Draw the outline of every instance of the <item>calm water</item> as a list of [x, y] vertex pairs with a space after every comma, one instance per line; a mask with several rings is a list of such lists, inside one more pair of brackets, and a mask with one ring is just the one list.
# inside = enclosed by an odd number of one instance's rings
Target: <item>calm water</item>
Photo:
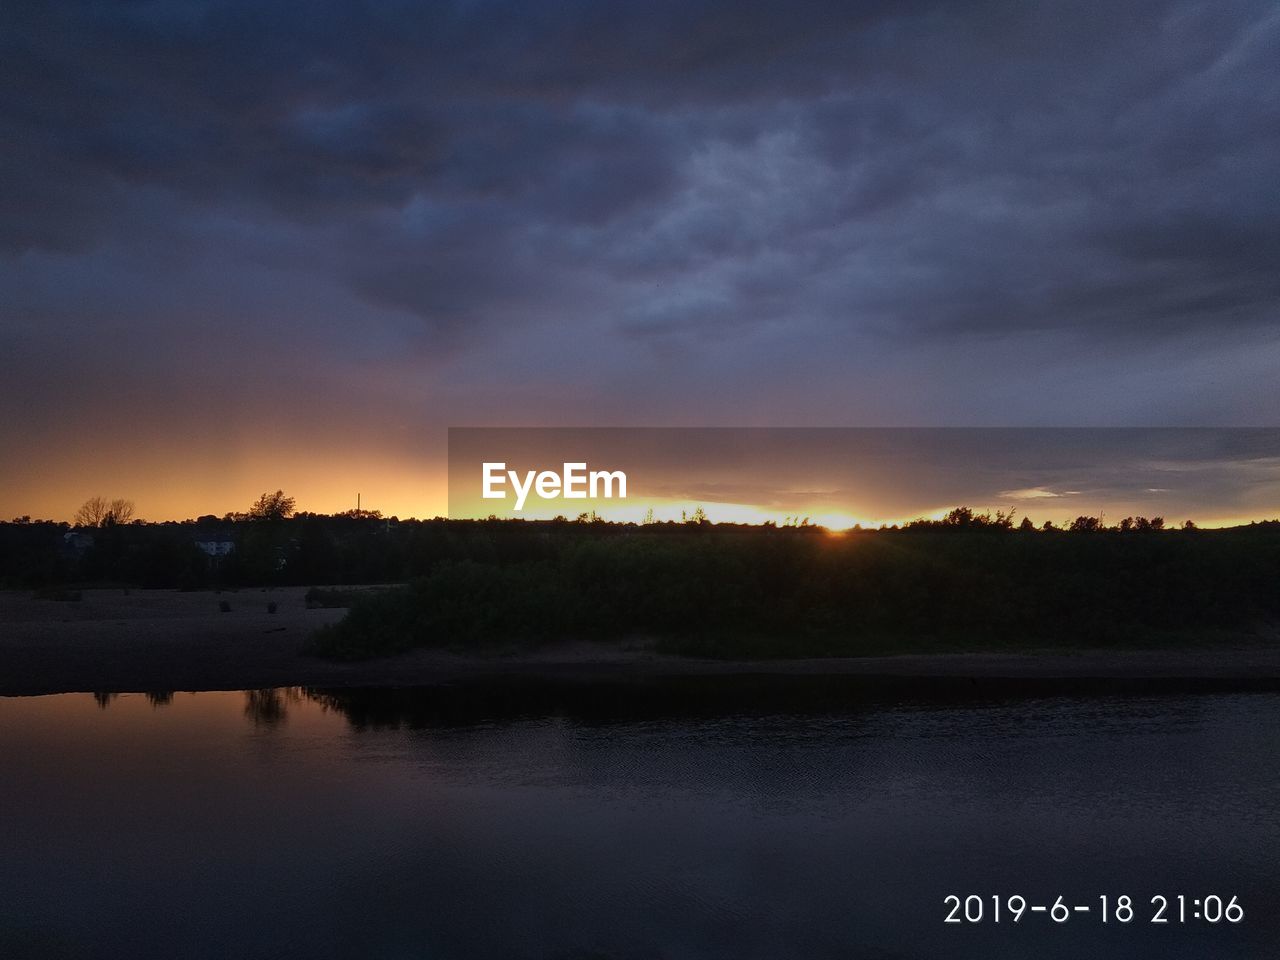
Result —
[[[278, 691], [100, 698], [84, 695], [0, 699], [0, 957], [600, 958], [1261, 957], [1280, 945], [1280, 697], [1265, 694], [927, 704], [889, 701], [848, 708], [700, 711], [683, 702], [620, 703], [610, 692], [577, 704], [413, 692], [318, 695]], [[945, 925], [944, 896], [1021, 893], [1033, 902], [1098, 904], [1097, 895], [1132, 895], [1139, 915], [1127, 926], [1081, 914], [1058, 926], [1042, 914], [1016, 924]], [[1155, 893], [1238, 896], [1247, 913], [1241, 924], [1147, 923]]]

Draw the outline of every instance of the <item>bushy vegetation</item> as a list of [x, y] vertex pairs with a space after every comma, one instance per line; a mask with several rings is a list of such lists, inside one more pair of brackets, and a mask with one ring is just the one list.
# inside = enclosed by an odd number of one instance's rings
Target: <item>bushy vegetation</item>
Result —
[[[272, 495], [273, 510], [178, 523], [107, 523], [87, 531], [37, 520], [0, 524], [0, 584], [53, 591], [105, 584], [178, 588], [311, 585], [310, 605], [350, 608], [345, 620], [315, 638], [314, 651], [334, 658], [375, 656], [427, 645], [469, 650], [480, 646], [533, 645], [561, 639], [649, 638], [667, 650], [713, 656], [797, 656], [923, 649], [1160, 642], [1274, 628], [1280, 615], [1280, 524], [1274, 521], [1226, 530], [1166, 529], [1161, 518], [1125, 518], [1110, 528], [1092, 516], [1051, 528], [959, 508], [945, 517], [896, 528], [831, 534], [817, 527], [713, 525], [698, 517], [685, 523], [612, 524], [599, 521], [401, 521], [364, 511], [335, 516], [285, 515], [288, 498]], [[213, 538], [233, 544], [231, 553], [211, 558], [196, 546]], [[406, 585], [374, 592], [338, 587], [372, 582]]]
[[1270, 523], [1223, 531], [1075, 527], [1075, 532], [1022, 529], [989, 518], [975, 522], [930, 522], [902, 529], [829, 534], [811, 529], [718, 527], [707, 524], [641, 526], [477, 524], [439, 557], [427, 574], [400, 588], [355, 600], [345, 620], [316, 636], [314, 652], [340, 659], [384, 655], [426, 645], [463, 649], [492, 644], [534, 645], [560, 639], [656, 638], [665, 650], [712, 656], [806, 656], [949, 648], [1156, 643], [1252, 631], [1280, 620], [1280, 524]]

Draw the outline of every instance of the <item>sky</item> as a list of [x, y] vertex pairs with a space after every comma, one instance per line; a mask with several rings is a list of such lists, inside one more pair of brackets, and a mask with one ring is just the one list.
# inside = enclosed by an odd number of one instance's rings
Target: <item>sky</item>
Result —
[[[900, 524], [919, 518], [939, 519], [960, 504], [979, 512], [1065, 525], [1082, 516], [1098, 517], [1112, 526], [1125, 517], [1162, 517], [1171, 528], [1189, 519], [1203, 527], [1231, 526], [1280, 515], [1280, 428], [789, 428], [462, 428], [448, 431], [448, 516], [548, 519], [594, 512], [608, 521], [684, 520], [700, 509], [710, 522], [814, 523], [832, 530]], [[605, 487], [604, 473], [624, 474]], [[536, 487], [539, 475], [546, 476], [543, 496]], [[575, 497], [563, 496], [570, 476]], [[592, 496], [590, 474], [600, 474]]]
[[91, 3], [38, 1], [0, 8], [0, 514], [67, 518], [87, 496], [129, 497], [150, 520], [242, 509], [258, 494], [281, 486], [309, 510], [365, 505], [403, 516], [444, 513], [446, 428], [478, 425], [1277, 426], [1280, 389], [1280, 193], [1277, 189], [1280, 11], [1272, 2], [701, 2]]

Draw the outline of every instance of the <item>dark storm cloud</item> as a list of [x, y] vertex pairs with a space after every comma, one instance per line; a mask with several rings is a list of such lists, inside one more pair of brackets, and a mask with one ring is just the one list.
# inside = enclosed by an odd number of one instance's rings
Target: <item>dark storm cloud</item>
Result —
[[[1271, 3], [697, 3], [14, 3], [1, 14], [4, 275], [23, 289], [10, 323], [45, 315], [97, 330], [105, 302], [161, 325], [206, 323], [182, 307], [181, 280], [221, 265], [225, 291], [192, 280], [191, 299], [207, 309], [229, 300], [261, 327], [283, 322], [344, 354], [340, 321], [318, 310], [319, 333], [276, 309], [284, 291], [336, 285], [333, 312], [348, 316], [349, 339], [371, 356], [452, 358], [524, 329], [592, 345], [592, 382], [637, 376], [636, 345], [666, 356], [718, 346], [722, 356], [684, 369], [686, 399], [701, 399], [699, 379], [758, 380], [762, 363], [797, 364], [803, 342], [808, 374], [838, 393], [843, 365], [885, 350], [908, 378], [938, 377], [937, 365], [901, 353], [967, 338], [1051, 335], [1128, 351], [1145, 338], [1234, 335], [1230, 349], [1270, 348], [1280, 287], [1280, 195], [1272, 181], [1280, 144], [1280, 73], [1273, 64], [1280, 19]], [[534, 344], [493, 364], [559, 380], [554, 349]], [[177, 283], [170, 306], [158, 310], [137, 292]], [[80, 310], [59, 291], [69, 271], [83, 278]], [[1235, 396], [1227, 389], [1206, 416], [1230, 415]], [[955, 355], [956, 376], [991, 373]], [[1181, 354], [1193, 366], [1201, 342]]]

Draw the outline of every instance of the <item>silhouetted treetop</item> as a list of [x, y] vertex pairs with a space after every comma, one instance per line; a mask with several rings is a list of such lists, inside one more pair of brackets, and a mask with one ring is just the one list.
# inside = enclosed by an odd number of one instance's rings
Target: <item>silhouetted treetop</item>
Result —
[[109, 500], [98, 495], [85, 501], [76, 512], [73, 518], [74, 525], [84, 527], [101, 527], [110, 525], [127, 523], [132, 519], [134, 512], [134, 502], [120, 498]]
[[997, 510], [994, 515], [989, 512], [979, 514], [969, 507], [961, 506], [951, 510], [940, 520], [921, 519], [912, 521], [905, 525], [906, 529], [971, 529], [980, 528], [1006, 530], [1013, 528], [1013, 513]]
[[263, 493], [250, 508], [247, 517], [252, 520], [284, 520], [293, 514], [296, 504], [295, 498], [285, 495], [282, 490], [278, 490], [273, 493]]

